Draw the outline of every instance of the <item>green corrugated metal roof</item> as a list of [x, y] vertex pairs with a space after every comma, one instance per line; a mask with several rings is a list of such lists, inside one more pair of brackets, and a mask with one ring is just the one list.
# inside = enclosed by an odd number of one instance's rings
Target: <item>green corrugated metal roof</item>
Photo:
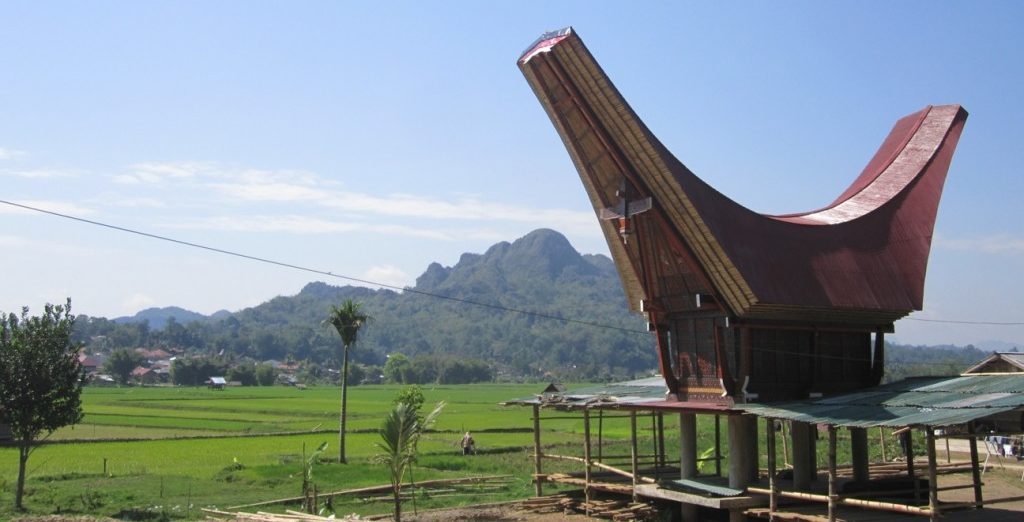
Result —
[[527, 405], [538, 404], [569, 409], [578, 408], [599, 403], [604, 404], [620, 403], [625, 404], [640, 404], [665, 400], [667, 389], [664, 378], [659, 376], [636, 380], [592, 386], [559, 393], [541, 394], [531, 397], [510, 400], [502, 403], [508, 405]]
[[1024, 407], [1024, 375], [1008, 374], [1004, 375], [977, 375], [941, 378], [914, 378], [873, 388], [859, 392], [819, 399], [778, 403], [764, 403], [738, 404], [734, 407], [757, 416], [852, 427], [950, 426]]

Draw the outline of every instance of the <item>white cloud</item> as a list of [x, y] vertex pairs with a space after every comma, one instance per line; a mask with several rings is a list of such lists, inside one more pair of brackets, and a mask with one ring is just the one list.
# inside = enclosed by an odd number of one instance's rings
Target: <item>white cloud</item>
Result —
[[361, 279], [391, 287], [403, 288], [412, 284], [413, 282], [407, 273], [396, 267], [389, 265], [375, 266], [370, 268], [362, 275]]
[[41, 179], [60, 178], [77, 177], [75, 173], [68, 171], [53, 169], [32, 169], [30, 170], [0, 170], [0, 175], [17, 177], [29, 179]]
[[137, 311], [154, 306], [156, 301], [151, 297], [141, 293], [135, 293], [122, 301], [122, 306], [126, 309]]
[[446, 240], [454, 239], [450, 235], [431, 229], [418, 228], [399, 225], [374, 224], [334, 221], [299, 215], [284, 215], [282, 216], [250, 216], [240, 217], [218, 216], [206, 218], [191, 218], [163, 224], [164, 228], [179, 229], [208, 230], [238, 232], [280, 232], [296, 234], [323, 234], [357, 232], [366, 232]]
[[27, 154], [23, 151], [17, 150], [0, 147], [0, 160], [8, 160], [24, 156]]
[[[93, 209], [81, 206], [74, 203], [57, 201], [35, 200], [23, 200], [14, 202], [47, 211], [76, 216], [94, 215], [97, 212]], [[0, 205], [0, 214], [29, 214], [34, 213], [34, 211], [10, 205]]]
[[160, 199], [143, 197], [133, 198], [121, 198], [114, 196], [108, 198], [111, 205], [119, 207], [130, 208], [167, 208], [166, 202]]
[[47, 241], [15, 235], [0, 235], [0, 248], [8, 250], [24, 250], [34, 252], [45, 252], [51, 254], [85, 257], [95, 255], [96, 251], [91, 249], [49, 241]]
[[[389, 223], [368, 225], [360, 222], [373, 216], [485, 223], [484, 228], [501, 228], [500, 222], [541, 227], [555, 227], [567, 234], [578, 236], [599, 236], [593, 212], [531, 207], [484, 200], [474, 196], [459, 196], [448, 199], [403, 193], [378, 195], [343, 190], [340, 184], [306, 171], [241, 169], [200, 162], [174, 163], [140, 163], [132, 165], [129, 173], [114, 176], [114, 181], [123, 184], [166, 187], [174, 184], [202, 192], [211, 208], [231, 204], [233, 208], [273, 203], [288, 209], [289, 215], [238, 218], [216, 217], [191, 219], [166, 225], [170, 227], [240, 231], [270, 231], [294, 233], [332, 233], [362, 230], [392, 235], [426, 237], [447, 240], [464, 237], [463, 232], [449, 226], [427, 228]], [[358, 219], [347, 222], [307, 217], [314, 209], [324, 209]], [[508, 237], [505, 233], [484, 231], [485, 236]], [[260, 212], [266, 212], [266, 205], [261, 205]]]
[[951, 250], [972, 251], [978, 251], [991, 254], [1008, 253], [1013, 254], [1024, 253], [1024, 239], [1012, 237], [1005, 234], [1001, 234], [985, 237], [958, 239], [949, 239], [936, 237], [935, 242], [937, 247]]
[[129, 173], [112, 176], [113, 181], [122, 184], [137, 184], [160, 185], [173, 181], [191, 180], [200, 177], [216, 173], [218, 169], [214, 164], [201, 162], [175, 162], [169, 163], [146, 162], [133, 164], [128, 167]]

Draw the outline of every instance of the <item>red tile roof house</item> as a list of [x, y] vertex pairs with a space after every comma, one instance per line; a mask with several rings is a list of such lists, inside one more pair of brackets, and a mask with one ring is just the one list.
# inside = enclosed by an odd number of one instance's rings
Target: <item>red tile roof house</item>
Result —
[[152, 369], [139, 366], [134, 369], [131, 373], [131, 378], [143, 384], [154, 384], [160, 381], [159, 375], [154, 371]]

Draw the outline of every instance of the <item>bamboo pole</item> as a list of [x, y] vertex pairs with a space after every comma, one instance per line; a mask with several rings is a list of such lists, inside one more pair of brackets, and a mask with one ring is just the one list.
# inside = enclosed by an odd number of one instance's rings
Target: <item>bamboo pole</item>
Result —
[[533, 419], [534, 457], [534, 462], [535, 490], [536, 496], [543, 496], [542, 475], [542, 452], [540, 434], [540, 407], [536, 403], [533, 407]]
[[715, 417], [715, 432], [714, 436], [715, 450], [715, 470], [716, 476], [722, 477], [721, 460], [722, 460], [721, 445], [721, 438], [720, 415], [716, 414]]
[[[914, 488], [914, 497], [915, 503], [920, 503], [920, 490], [918, 481], [915, 475], [914, 455], [912, 430], [909, 428], [904, 428], [906, 439], [906, 466], [907, 474]], [[903, 438], [904, 433], [898, 434]]]
[[837, 447], [836, 427], [830, 424], [828, 427], [828, 491], [828, 518], [829, 522], [835, 522], [837, 517], [838, 498], [836, 481], [837, 477], [836, 461]]
[[[930, 509], [891, 502], [886, 502], [856, 499], [850, 498], [840, 498], [835, 501], [840, 505], [846, 505], [878, 510], [912, 514], [919, 515], [930, 515]], [[829, 503], [829, 496], [817, 494], [802, 492], [780, 490], [777, 494], [781, 497], [824, 503]], [[747, 487], [749, 493], [770, 494], [770, 489], [755, 487]], [[1014, 500], [1024, 499], [1023, 497]]]
[[651, 425], [651, 430], [652, 434], [651, 441], [654, 452], [656, 478], [660, 478], [660, 473], [657, 469], [657, 464], [660, 460], [657, 433], [657, 418], [656, 414], [653, 410], [650, 415]]
[[926, 446], [928, 462], [929, 492], [929, 507], [931, 512], [930, 516], [931, 522], [938, 522], [941, 515], [938, 501], [937, 482], [935, 437], [933, 427], [926, 427]]
[[590, 409], [584, 409], [584, 450], [585, 472], [585, 482], [584, 491], [587, 504], [586, 511], [586, 515], [590, 517], [591, 488], [590, 490], [592, 468], [591, 463], [591, 448], [590, 425]]
[[789, 455], [788, 441], [787, 426], [789, 422], [784, 420], [781, 424], [782, 428], [782, 436], [783, 454], [783, 458], [784, 466], [788, 467], [790, 462]]
[[881, 459], [883, 463], [888, 461], [886, 454], [886, 440], [884, 431], [884, 427], [879, 426], [879, 437], [881, 452]]
[[633, 500], [637, 502], [637, 491], [636, 493], [638, 464], [637, 456], [638, 452], [637, 444], [636, 413], [631, 410], [630, 415], [631, 445], [631, 468], [632, 476]]
[[666, 464], [666, 454], [664, 434], [664, 414], [660, 410], [657, 414], [657, 426], [658, 436], [661, 458], [659, 463], [663, 468]]
[[778, 486], [776, 476], [776, 451], [774, 421], [772, 418], [766, 418], [766, 431], [768, 478], [770, 494], [769, 503], [769, 517], [773, 518], [778, 508], [778, 498], [777, 494]]
[[981, 484], [981, 476], [979, 468], [979, 457], [977, 445], [977, 438], [973, 436], [974, 432], [973, 426], [969, 423], [969, 431], [972, 436], [968, 439], [969, 443], [970, 455], [972, 467], [972, 484], [974, 491], [975, 503], [974, 507], [979, 510], [983, 504], [983, 494]]
[[599, 461], [603, 460], [602, 458], [603, 444], [603, 409], [599, 409], [598, 424], [598, 451], [597, 460]]

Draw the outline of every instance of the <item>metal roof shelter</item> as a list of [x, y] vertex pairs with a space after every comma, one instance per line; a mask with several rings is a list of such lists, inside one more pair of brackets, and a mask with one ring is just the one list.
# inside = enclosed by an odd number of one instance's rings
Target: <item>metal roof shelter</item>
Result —
[[1002, 413], [1024, 408], [1024, 375], [1003, 374], [999, 375], [967, 375], [956, 377], [913, 378], [856, 392], [826, 398], [763, 404], [756, 403], [736, 405], [736, 408], [756, 416], [846, 427], [945, 427], [958, 425]]
[[963, 374], [979, 374], [994, 373], [999, 374], [1024, 372], [1024, 353], [1012, 352], [995, 352], [990, 356], [964, 371]]

